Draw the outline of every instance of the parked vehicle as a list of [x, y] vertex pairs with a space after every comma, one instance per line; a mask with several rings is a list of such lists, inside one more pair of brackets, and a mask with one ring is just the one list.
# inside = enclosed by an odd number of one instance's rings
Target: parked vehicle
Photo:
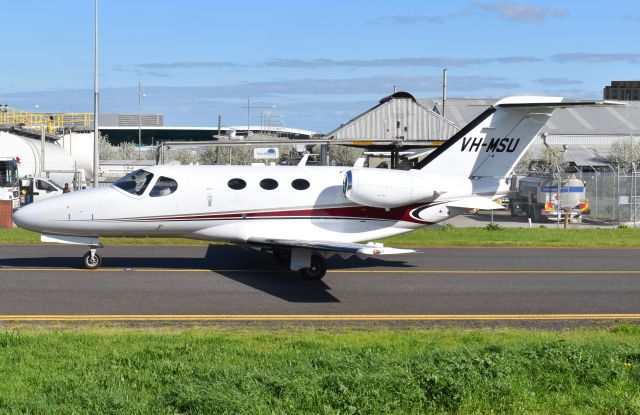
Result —
[[63, 194], [63, 187], [51, 179], [45, 178], [38, 178], [29, 177], [20, 179], [20, 200], [21, 204], [28, 204], [51, 197]]
[[19, 199], [18, 178], [18, 164], [16, 160], [12, 158], [0, 158], [0, 200], [12, 201], [12, 208], [15, 209], [19, 207], [20, 197]]
[[546, 176], [514, 176], [511, 179], [509, 197], [509, 206], [512, 217], [525, 216], [531, 218], [534, 222], [563, 220], [568, 212], [571, 221], [578, 222], [584, 213], [588, 213], [589, 206], [585, 194], [585, 183], [574, 177], [561, 180], [559, 184], [557, 179]]

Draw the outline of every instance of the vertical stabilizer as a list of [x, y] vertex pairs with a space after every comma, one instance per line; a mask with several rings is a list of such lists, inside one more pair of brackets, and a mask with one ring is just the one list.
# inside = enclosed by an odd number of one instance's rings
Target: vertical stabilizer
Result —
[[[555, 108], [566, 105], [571, 107], [572, 103], [561, 103], [562, 97], [542, 97], [522, 96], [506, 98], [501, 100], [485, 111], [423, 160], [417, 168], [430, 172], [468, 178], [502, 178], [507, 177], [550, 117]], [[594, 103], [580, 103], [586, 105]]]

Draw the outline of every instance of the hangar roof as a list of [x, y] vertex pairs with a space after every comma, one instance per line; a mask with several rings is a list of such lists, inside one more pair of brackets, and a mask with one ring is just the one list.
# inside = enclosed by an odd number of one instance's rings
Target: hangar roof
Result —
[[[640, 134], [640, 102], [634, 101], [627, 101], [624, 106], [619, 106], [560, 108], [555, 110], [552, 117], [546, 124], [541, 132], [551, 135], [599, 135], [603, 136]], [[457, 99], [447, 99], [445, 107], [445, 117], [461, 128], [498, 100], [494, 99]], [[438, 99], [423, 99], [418, 102], [441, 115], [442, 109], [442, 101]]]
[[379, 104], [328, 133], [325, 137], [331, 139], [384, 140], [393, 140], [397, 138], [401, 138], [406, 141], [443, 140], [453, 135], [459, 128], [451, 121], [445, 118], [421, 104], [410, 94], [406, 92], [399, 92], [381, 99]]

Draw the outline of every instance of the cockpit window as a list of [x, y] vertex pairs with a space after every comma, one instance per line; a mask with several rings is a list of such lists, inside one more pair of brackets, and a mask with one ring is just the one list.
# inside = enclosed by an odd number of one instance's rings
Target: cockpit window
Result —
[[153, 174], [144, 170], [140, 169], [129, 174], [117, 180], [114, 184], [117, 187], [129, 193], [136, 195], [142, 195], [146, 189], [153, 177]]
[[160, 176], [151, 191], [149, 195], [152, 197], [156, 197], [169, 195], [176, 191], [178, 186], [177, 182], [173, 179], [164, 176]]

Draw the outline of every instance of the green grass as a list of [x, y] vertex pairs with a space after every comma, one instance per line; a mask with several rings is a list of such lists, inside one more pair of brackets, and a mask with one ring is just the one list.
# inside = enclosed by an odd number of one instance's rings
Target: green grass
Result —
[[640, 329], [630, 326], [610, 330], [584, 330], [557, 332], [509, 330], [390, 330], [378, 329], [353, 331], [336, 329], [325, 331], [301, 328], [266, 332], [190, 329], [160, 329], [153, 333], [129, 330], [117, 333], [111, 331], [63, 330], [51, 333], [41, 329], [0, 333], [0, 413], [28, 413], [67, 414], [71, 413], [204, 414], [370, 414], [374, 413], [457, 414], [640, 414]]
[[422, 247], [475, 246], [530, 247], [627, 247], [632, 248], [640, 247], [640, 229], [595, 228], [585, 229], [523, 228], [502, 228], [498, 230], [489, 230], [485, 228], [444, 228], [424, 228], [402, 235], [384, 240], [388, 245], [396, 245]]
[[[460, 228], [445, 227], [441, 228], [423, 228], [406, 234], [382, 240], [390, 246], [425, 247], [478, 246], [528, 247], [621, 247], [636, 248], [640, 247], [640, 229], [629, 228], [625, 229], [609, 228], [571, 229], [567, 230], [551, 228], [510, 228], [495, 230], [488, 230], [484, 228]], [[208, 245], [209, 242], [184, 239], [158, 238], [101, 238], [101, 242], [106, 245]], [[25, 244], [40, 243], [40, 235], [36, 233], [17, 228], [11, 229], [0, 229], [0, 243]]]
[[[215, 242], [210, 242], [187, 239], [179, 238], [100, 238], [101, 242], [106, 245], [191, 245], [204, 245], [215, 244]], [[0, 243], [9, 244], [31, 244], [40, 243], [40, 234], [19, 228], [0, 228]]]

